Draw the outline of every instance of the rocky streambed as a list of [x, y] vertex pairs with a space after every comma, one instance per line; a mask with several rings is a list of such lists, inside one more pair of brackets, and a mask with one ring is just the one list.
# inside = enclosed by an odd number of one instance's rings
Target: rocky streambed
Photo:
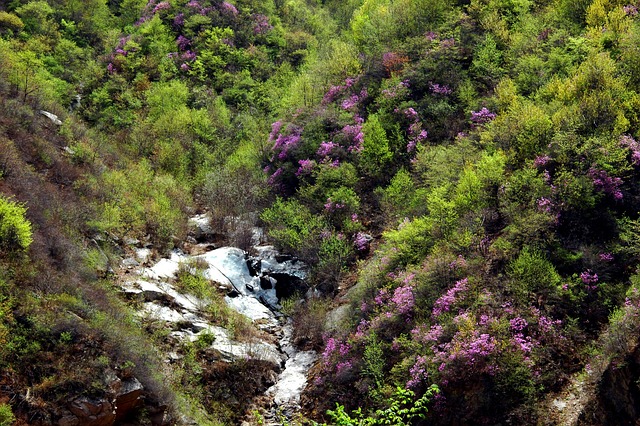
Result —
[[[291, 419], [299, 409], [300, 395], [307, 383], [307, 373], [317, 358], [315, 351], [298, 351], [292, 343], [293, 328], [290, 321], [280, 312], [280, 299], [305, 291], [306, 266], [295, 259], [281, 255], [270, 245], [254, 245], [251, 255], [241, 249], [232, 247], [212, 248], [203, 243], [192, 246], [194, 255], [176, 249], [167, 258], [151, 263], [148, 249], [136, 249], [135, 258], [126, 259], [123, 265], [130, 270], [119, 285], [127, 297], [138, 301], [139, 315], [144, 318], [163, 323], [170, 328], [169, 339], [176, 349], [166, 353], [166, 363], [176, 362], [180, 359], [179, 348], [186, 342], [205, 341], [210, 343], [208, 350], [214, 353], [219, 361], [230, 363], [251, 359], [263, 361], [272, 365], [275, 373], [267, 390], [257, 401], [252, 410], [263, 424], [282, 424], [283, 419]], [[181, 267], [198, 263], [210, 284], [225, 294], [224, 301], [229, 307], [248, 318], [257, 332], [252, 339], [237, 339], [232, 331], [211, 322], [207, 311], [210, 302], [179, 290], [175, 278]], [[244, 424], [253, 424], [251, 419]]]

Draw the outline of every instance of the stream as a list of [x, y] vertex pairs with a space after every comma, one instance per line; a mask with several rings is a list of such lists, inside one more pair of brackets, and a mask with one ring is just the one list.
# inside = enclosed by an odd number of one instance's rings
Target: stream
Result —
[[[135, 298], [141, 302], [140, 316], [167, 323], [172, 330], [169, 335], [175, 342], [195, 341], [205, 332], [215, 337], [210, 347], [220, 354], [220, 359], [227, 362], [248, 358], [266, 361], [274, 364], [280, 372], [274, 384], [264, 393], [268, 403], [261, 403], [260, 411], [266, 425], [282, 424], [283, 417], [289, 420], [299, 411], [300, 396], [307, 382], [307, 373], [317, 358], [315, 351], [298, 351], [292, 343], [293, 328], [291, 321], [280, 312], [279, 299], [293, 295], [306, 278], [306, 265], [292, 258], [280, 255], [272, 246], [257, 245], [252, 248], [255, 255], [250, 256], [240, 248], [228, 247], [213, 249], [205, 243], [194, 246], [198, 255], [190, 255], [175, 249], [168, 258], [163, 258], [155, 263], [150, 263], [150, 250], [143, 248], [137, 249], [134, 257], [123, 261], [129, 272], [119, 286], [128, 298]], [[224, 300], [229, 307], [250, 319], [254, 326], [267, 334], [268, 338], [247, 342], [236, 341], [229, 331], [208, 321], [205, 313], [207, 302], [192, 295], [180, 292], [173, 283], [181, 264], [198, 259], [199, 265], [206, 265], [204, 276], [226, 293]], [[167, 362], [177, 361], [180, 357], [177, 352], [166, 353]]]

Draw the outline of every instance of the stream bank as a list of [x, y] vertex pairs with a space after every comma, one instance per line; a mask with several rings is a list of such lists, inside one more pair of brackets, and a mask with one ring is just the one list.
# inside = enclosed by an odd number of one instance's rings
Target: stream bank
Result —
[[[258, 386], [266, 389], [263, 394], [256, 397], [245, 414], [243, 425], [259, 424], [276, 425], [294, 418], [299, 411], [300, 396], [307, 383], [307, 373], [318, 357], [314, 351], [299, 351], [292, 342], [293, 328], [291, 321], [281, 313], [280, 300], [308, 290], [305, 280], [307, 276], [306, 265], [292, 257], [281, 255], [275, 248], [256, 241], [251, 254], [234, 247], [215, 247], [205, 242], [189, 245], [189, 253], [174, 249], [169, 256], [153, 262], [148, 248], [137, 248], [133, 256], [122, 261], [127, 270], [119, 285], [125, 297], [136, 304], [138, 315], [146, 322], [151, 321], [170, 329], [165, 340], [170, 348], [165, 355], [165, 363], [180, 363], [184, 355], [181, 350], [185, 343], [207, 343], [206, 352], [213, 363], [227, 363], [260, 362], [266, 371]], [[209, 313], [211, 301], [181, 291], [176, 284], [176, 275], [181, 268], [196, 263], [205, 268], [203, 274], [222, 296], [227, 306], [248, 319], [254, 330], [247, 336], [238, 336], [237, 330], [230, 330], [212, 321]], [[205, 223], [199, 216], [192, 222]]]

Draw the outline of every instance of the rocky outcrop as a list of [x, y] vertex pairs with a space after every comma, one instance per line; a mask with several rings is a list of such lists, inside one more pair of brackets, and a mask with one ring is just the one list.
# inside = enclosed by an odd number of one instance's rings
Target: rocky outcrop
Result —
[[110, 426], [114, 424], [116, 417], [116, 413], [113, 404], [109, 401], [105, 399], [94, 399], [86, 397], [78, 397], [70, 402], [67, 407], [70, 414], [62, 417], [58, 422], [58, 426]]
[[595, 398], [586, 408], [579, 419], [578, 424], [584, 426], [607, 425], [636, 425], [640, 423], [640, 344], [630, 354], [620, 361], [612, 361], [603, 373], [597, 388]]
[[[212, 249], [206, 243], [191, 247], [197, 255], [189, 255], [177, 250], [169, 256], [148, 267], [131, 265], [134, 276], [127, 274], [128, 280], [120, 285], [127, 297], [137, 300], [141, 306], [140, 315], [149, 319], [162, 322], [172, 329], [168, 336], [175, 346], [167, 355], [166, 362], [170, 363], [180, 361], [181, 342], [188, 341], [210, 342], [205, 350], [205, 357], [210, 366], [205, 370], [213, 380], [226, 369], [220, 365], [232, 367], [235, 360], [248, 360], [272, 367], [260, 369], [264, 374], [258, 384], [263, 393], [256, 409], [268, 408], [263, 414], [276, 418], [279, 412], [295, 413], [298, 408], [300, 393], [306, 385], [306, 373], [317, 357], [314, 351], [301, 352], [296, 350], [291, 342], [292, 330], [291, 324], [287, 324], [280, 312], [279, 299], [296, 294], [303, 294], [309, 289], [304, 280], [307, 276], [306, 265], [292, 257], [279, 254], [273, 246], [253, 246], [251, 255], [239, 248], [227, 247]], [[211, 285], [226, 293], [224, 299], [228, 306], [250, 319], [263, 337], [242, 341], [235, 340], [230, 332], [207, 321], [207, 301], [179, 291], [174, 280], [181, 264], [196, 263], [205, 268], [202, 274], [211, 281]], [[201, 239], [210, 232], [204, 218], [198, 217], [191, 221], [199, 230], [193, 237]], [[121, 403], [116, 399], [115, 406], [117, 410]]]
[[114, 403], [116, 414], [116, 420], [120, 420], [128, 416], [132, 411], [141, 406], [143, 402], [142, 399], [144, 387], [142, 385], [136, 378], [132, 378], [119, 381], [118, 389], [116, 395]]

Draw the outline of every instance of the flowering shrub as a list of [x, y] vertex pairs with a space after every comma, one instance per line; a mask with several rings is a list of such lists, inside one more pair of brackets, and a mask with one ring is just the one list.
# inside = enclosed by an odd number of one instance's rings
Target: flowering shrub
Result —
[[444, 313], [449, 311], [453, 305], [464, 297], [464, 293], [468, 290], [468, 279], [464, 277], [464, 279], [457, 281], [453, 287], [447, 290], [447, 292], [438, 299], [434, 304], [432, 312], [432, 317], [436, 318]]
[[623, 197], [623, 193], [619, 188], [622, 183], [622, 179], [615, 177], [610, 177], [604, 170], [600, 170], [593, 168], [591, 168], [588, 173], [588, 176], [591, 177], [594, 186], [596, 190], [600, 191], [612, 196], [616, 200], [621, 200]]
[[496, 114], [491, 112], [484, 106], [480, 111], [472, 111], [470, 120], [473, 126], [480, 126], [486, 124], [490, 122], [496, 118]]

